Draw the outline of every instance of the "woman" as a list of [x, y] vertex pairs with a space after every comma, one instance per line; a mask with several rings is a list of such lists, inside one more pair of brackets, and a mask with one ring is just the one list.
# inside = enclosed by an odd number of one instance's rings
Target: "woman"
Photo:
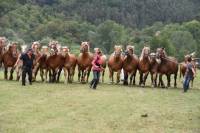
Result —
[[95, 49], [95, 54], [94, 58], [92, 62], [92, 67], [93, 75], [93, 79], [90, 84], [90, 88], [95, 89], [96, 89], [98, 82], [99, 84], [100, 72], [104, 69], [101, 65], [101, 57], [100, 59], [101, 54], [101, 50], [98, 48]]

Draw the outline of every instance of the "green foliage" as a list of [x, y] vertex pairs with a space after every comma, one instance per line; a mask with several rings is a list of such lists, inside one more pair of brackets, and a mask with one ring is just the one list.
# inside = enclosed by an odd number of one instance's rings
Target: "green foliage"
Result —
[[114, 45], [126, 45], [129, 37], [128, 36], [127, 30], [121, 25], [116, 23], [113, 21], [105, 21], [105, 22], [101, 24], [97, 27], [97, 31], [94, 37], [93, 43], [94, 43], [96, 47], [100, 46], [106, 53], [111, 53], [113, 50]]
[[[30, 1], [24, 0], [2, 0], [0, 3], [0, 29], [1, 33], [0, 36], [5, 36], [10, 40], [20, 41], [22, 43], [30, 43], [37, 40], [41, 41], [43, 45], [47, 45], [49, 40], [58, 40], [63, 45], [70, 47], [72, 52], [79, 53], [79, 46], [82, 41], [89, 41], [92, 48], [97, 47], [102, 48], [105, 53], [112, 53], [114, 45], [121, 45], [123, 46], [128, 44], [135, 45], [135, 53], [139, 55], [144, 45], [149, 45], [154, 53], [157, 47], [165, 47], [169, 55], [176, 56], [181, 61], [184, 55], [190, 52], [196, 51], [198, 57], [200, 53], [198, 49], [200, 49], [200, 22], [198, 21], [200, 2], [196, 0], [161, 0], [157, 1], [153, 0], [108, 0], [39, 0]], [[161, 33], [155, 37], [157, 32]], [[196, 18], [198, 20], [192, 20]]]

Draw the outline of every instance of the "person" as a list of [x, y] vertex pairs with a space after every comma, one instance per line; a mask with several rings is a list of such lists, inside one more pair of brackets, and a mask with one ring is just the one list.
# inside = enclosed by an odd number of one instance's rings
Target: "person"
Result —
[[183, 86], [184, 92], [187, 92], [189, 88], [190, 81], [194, 78], [196, 73], [194, 69], [194, 65], [191, 63], [192, 59], [191, 57], [188, 57], [187, 61], [187, 65], [186, 68], [187, 66], [184, 78]]
[[90, 84], [90, 88], [95, 89], [96, 89], [97, 85], [98, 85], [100, 76], [100, 72], [104, 69], [101, 65], [101, 50], [98, 48], [96, 48], [95, 51], [95, 56], [92, 62], [92, 67], [93, 75], [93, 79]]
[[35, 57], [33, 53], [33, 51], [30, 47], [30, 49], [28, 49], [26, 53], [25, 53], [20, 56], [20, 61], [21, 59], [23, 63], [22, 70], [22, 86], [26, 86], [25, 85], [26, 74], [28, 74], [28, 76], [29, 84], [32, 85], [32, 74], [33, 62]]

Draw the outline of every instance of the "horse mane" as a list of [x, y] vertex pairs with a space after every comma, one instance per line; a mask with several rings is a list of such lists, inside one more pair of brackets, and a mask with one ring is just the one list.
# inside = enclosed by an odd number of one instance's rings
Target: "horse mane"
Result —
[[144, 47], [142, 50], [139, 60], [141, 61], [144, 57], [144, 50], [148, 48], [149, 51], [151, 49], [148, 47]]

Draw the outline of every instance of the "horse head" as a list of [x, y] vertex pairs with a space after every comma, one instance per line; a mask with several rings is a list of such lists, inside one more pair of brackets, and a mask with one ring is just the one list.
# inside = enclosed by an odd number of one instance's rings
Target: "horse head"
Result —
[[128, 45], [126, 48], [125, 55], [128, 56], [132, 56], [134, 53], [134, 46]]
[[192, 57], [190, 56], [192, 55], [185, 55], [184, 58], [184, 62], [187, 62], [188, 58]]
[[157, 59], [156, 53], [151, 53], [150, 55], [152, 65], [153, 64], [155, 63], [160, 64], [161, 62], [161, 61], [158, 57]]
[[83, 42], [81, 43], [80, 52], [83, 53], [89, 52], [90, 47], [89, 46], [89, 42]]
[[17, 44], [18, 43], [14, 42], [13, 43], [8, 45], [7, 47], [7, 51], [10, 55], [11, 53], [13, 57], [17, 57], [18, 52], [17, 51]]
[[140, 55], [140, 60], [144, 59], [149, 58], [150, 52], [150, 47], [144, 46], [144, 48], [142, 50], [141, 57]]
[[114, 50], [115, 48], [114, 53], [115, 58], [116, 57], [120, 57], [122, 52], [122, 46], [118, 45], [115, 45]]
[[65, 47], [62, 47], [61, 55], [66, 57], [69, 53], [70, 50], [69, 49], [67, 46], [63, 46]]
[[4, 37], [0, 37], [0, 53], [1, 55], [4, 51], [6, 46], [6, 42], [8, 40]]
[[38, 41], [34, 41], [36, 42], [33, 42], [31, 48], [33, 49], [34, 53], [38, 53], [40, 48], [40, 43]]
[[162, 59], [167, 57], [166, 53], [165, 48], [157, 48], [156, 53], [157, 58]]
[[0, 37], [0, 47], [5, 46], [7, 39], [4, 37]]
[[60, 43], [59, 45], [58, 41], [50, 41], [49, 44], [49, 48], [51, 49], [55, 49], [53, 50], [57, 53], [60, 49], [59, 50], [60, 46]]

